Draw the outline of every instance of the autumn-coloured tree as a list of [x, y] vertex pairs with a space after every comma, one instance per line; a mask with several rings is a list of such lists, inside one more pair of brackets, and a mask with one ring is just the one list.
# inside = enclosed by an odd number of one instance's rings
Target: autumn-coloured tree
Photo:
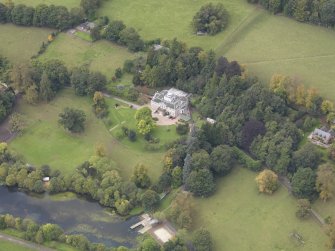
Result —
[[284, 75], [278, 74], [274, 74], [271, 79], [270, 82], [270, 89], [275, 93], [280, 96], [285, 100], [287, 101], [289, 99], [290, 91], [291, 87], [292, 89], [292, 79], [289, 77]]
[[320, 166], [317, 171], [316, 186], [316, 188], [319, 193], [320, 198], [324, 201], [326, 201], [334, 196], [335, 190], [335, 174], [334, 169], [330, 164], [326, 164]]
[[334, 111], [334, 103], [328, 100], [324, 100], [321, 105], [321, 109], [324, 114], [329, 114], [329, 113]]
[[106, 102], [105, 98], [102, 92], [97, 91], [94, 93], [93, 100], [93, 106], [94, 112], [98, 118], [100, 118], [105, 117], [108, 113], [108, 106]]
[[278, 176], [272, 171], [268, 169], [266, 169], [260, 173], [259, 174], [256, 178], [256, 182], [258, 186], [259, 191], [263, 193], [271, 194], [277, 190], [278, 186]]
[[96, 156], [101, 157], [105, 157], [106, 155], [106, 147], [101, 143], [100, 143], [96, 145], [95, 148], [95, 152]]

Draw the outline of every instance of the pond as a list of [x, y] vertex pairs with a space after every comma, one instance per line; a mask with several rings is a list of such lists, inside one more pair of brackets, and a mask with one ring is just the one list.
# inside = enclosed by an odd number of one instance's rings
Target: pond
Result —
[[130, 229], [130, 226], [134, 224], [138, 221], [138, 217], [133, 217], [127, 220], [109, 212], [107, 209], [101, 206], [97, 202], [93, 202], [74, 196], [67, 197], [62, 198], [58, 196], [54, 197], [47, 194], [40, 196], [32, 196], [18, 190], [0, 186], [0, 214], [4, 214], [9, 213], [16, 217], [31, 218], [40, 224], [51, 223], [57, 224], [63, 228], [67, 234], [84, 234], [90, 241], [103, 243], [110, 247], [122, 246], [131, 247], [135, 246], [135, 240], [137, 236], [137, 232]]

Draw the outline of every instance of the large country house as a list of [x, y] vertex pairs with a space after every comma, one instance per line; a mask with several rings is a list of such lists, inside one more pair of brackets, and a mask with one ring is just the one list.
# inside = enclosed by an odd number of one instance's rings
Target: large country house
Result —
[[184, 92], [180, 90], [173, 88], [172, 88], [168, 90], [164, 90], [160, 92], [156, 92], [154, 96], [151, 101], [151, 109], [155, 112], [160, 111], [164, 112], [165, 115], [168, 115], [174, 118], [178, 118], [186, 121], [190, 120], [189, 101], [190, 94]]

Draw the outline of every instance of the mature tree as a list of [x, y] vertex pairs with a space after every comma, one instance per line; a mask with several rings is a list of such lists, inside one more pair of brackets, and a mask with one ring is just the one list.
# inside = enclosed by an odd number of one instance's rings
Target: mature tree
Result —
[[46, 72], [43, 72], [39, 86], [39, 98], [44, 101], [48, 101], [47, 102], [53, 99], [55, 95], [55, 93], [52, 89], [51, 86], [52, 84]]
[[213, 149], [213, 150], [210, 156], [211, 168], [215, 173], [221, 175], [227, 175], [234, 166], [235, 162], [235, 155], [234, 151], [231, 147], [224, 145], [220, 145]]
[[301, 167], [302, 168], [311, 167], [309, 168], [315, 169], [317, 168], [321, 160], [322, 156], [322, 154], [314, 144], [309, 143], [307, 144], [306, 144], [301, 148], [297, 151], [293, 153], [292, 161], [292, 165], [294, 169], [295, 170]]
[[149, 187], [151, 183], [150, 178], [148, 175], [148, 168], [146, 167], [142, 164], [139, 164], [135, 166], [134, 172], [131, 179], [136, 185], [137, 187], [141, 188], [145, 188]]
[[209, 196], [213, 193], [215, 189], [215, 185], [213, 175], [208, 169], [198, 169], [200, 170], [196, 170], [192, 171], [186, 181], [187, 188], [193, 193], [197, 196], [205, 196], [205, 197]]
[[225, 29], [228, 23], [228, 13], [224, 7], [221, 3], [215, 5], [211, 3], [210, 3], [201, 7], [201, 8], [196, 14], [193, 19], [193, 23], [192, 24], [195, 32], [205, 32], [211, 35], [214, 35]]
[[192, 170], [209, 169], [211, 164], [210, 157], [210, 156], [206, 151], [202, 149], [192, 154], [191, 163], [191, 168]]
[[181, 167], [178, 166], [174, 168], [172, 172], [172, 186], [173, 188], [177, 188], [181, 186], [183, 183], [183, 171]]
[[145, 211], [152, 211], [158, 207], [159, 206], [160, 198], [158, 194], [154, 191], [149, 189], [145, 192], [144, 193], [141, 198], [142, 204], [143, 207]]
[[120, 35], [121, 31], [125, 29], [126, 27], [122, 21], [114, 20], [116, 21], [113, 21], [108, 25], [105, 27], [103, 36], [108, 40], [115, 42], [118, 42], [120, 39]]
[[167, 217], [175, 224], [180, 228], [191, 229], [193, 225], [194, 206], [191, 195], [186, 193], [179, 193], [171, 204], [171, 208], [168, 212]]
[[81, 110], [66, 107], [63, 112], [59, 114], [59, 121], [58, 121], [63, 127], [71, 132], [75, 133], [79, 133], [84, 131], [85, 127], [85, 123], [86, 117], [85, 113]]
[[26, 89], [25, 93], [24, 98], [25, 99], [27, 103], [32, 104], [36, 104], [38, 101], [39, 96], [38, 93], [37, 86], [34, 84], [30, 86]]
[[329, 1], [325, 1], [320, 10], [320, 15], [322, 23], [328, 26], [332, 26], [332, 28], [335, 24], [335, 0], [327, 0]]
[[329, 199], [333, 198], [335, 193], [335, 174], [334, 167], [329, 164], [319, 166], [317, 172], [316, 185], [316, 189], [319, 193], [320, 199], [324, 200], [322, 201], [326, 201]]
[[265, 170], [258, 174], [256, 178], [256, 182], [258, 186], [259, 191], [262, 193], [266, 193], [271, 194], [275, 191], [277, 190], [279, 184], [278, 183], [278, 177], [273, 171], [266, 169]]
[[266, 131], [266, 129], [263, 123], [259, 121], [254, 119], [251, 119], [245, 123], [242, 129], [242, 138], [241, 147], [244, 149], [249, 150], [249, 148], [255, 138], [259, 135], [264, 135]]
[[332, 112], [334, 112], [334, 103], [328, 100], [324, 100], [321, 105], [321, 109], [324, 114], [328, 114]]
[[108, 113], [108, 106], [106, 102], [105, 98], [102, 92], [95, 92], [93, 98], [93, 106], [94, 112], [98, 118], [100, 118], [105, 117]]
[[196, 230], [194, 234], [192, 243], [193, 243], [195, 250], [196, 251], [209, 251], [213, 250], [213, 242], [209, 231], [203, 228]]
[[297, 217], [302, 219], [307, 218], [310, 214], [311, 208], [311, 204], [309, 200], [305, 199], [300, 199], [299, 198], [298, 203], [296, 214]]
[[11, 132], [14, 133], [22, 133], [26, 126], [26, 121], [22, 114], [17, 113], [13, 113], [10, 117], [9, 122], [9, 127]]
[[315, 194], [315, 189], [316, 175], [314, 171], [310, 168], [299, 168], [295, 174], [293, 175], [292, 182], [292, 191], [295, 196], [299, 198], [312, 198]]
[[149, 134], [155, 126], [154, 121], [152, 118], [151, 111], [151, 109], [147, 107], [145, 107], [138, 110], [137, 111], [135, 115], [135, 118], [137, 122], [137, 128], [139, 133], [143, 135]]
[[228, 80], [234, 76], [240, 76], [242, 73], [242, 69], [240, 65], [235, 61], [230, 62], [224, 57], [220, 57], [217, 62], [215, 69], [215, 71], [218, 77], [220, 77], [224, 75], [226, 76]]
[[150, 238], [150, 239], [148, 238], [141, 242], [139, 249], [138, 247], [138, 251], [159, 251], [161, 250], [160, 246], [155, 240]]
[[124, 28], [120, 33], [120, 43], [127, 46], [130, 51], [134, 52], [141, 51], [144, 47], [144, 43], [140, 36], [136, 31], [134, 28]]
[[55, 241], [59, 240], [59, 238], [63, 233], [63, 231], [58, 225], [54, 224], [48, 224], [50, 223], [41, 226], [39, 232], [40, 230], [43, 234], [44, 240], [47, 241]]

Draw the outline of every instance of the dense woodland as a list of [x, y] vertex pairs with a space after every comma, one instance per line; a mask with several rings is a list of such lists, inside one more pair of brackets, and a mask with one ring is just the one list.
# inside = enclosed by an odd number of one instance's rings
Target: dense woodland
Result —
[[260, 4], [270, 11], [275, 14], [279, 13], [283, 13], [287, 16], [291, 17], [301, 22], [309, 22], [315, 24], [326, 26], [334, 27], [335, 23], [335, 0], [246, 0], [250, 3], [258, 3]]

